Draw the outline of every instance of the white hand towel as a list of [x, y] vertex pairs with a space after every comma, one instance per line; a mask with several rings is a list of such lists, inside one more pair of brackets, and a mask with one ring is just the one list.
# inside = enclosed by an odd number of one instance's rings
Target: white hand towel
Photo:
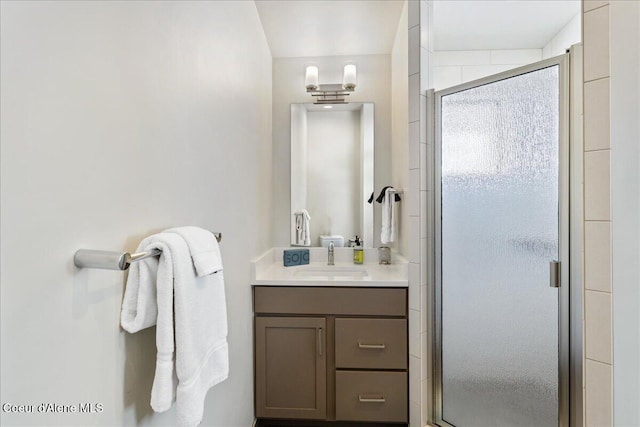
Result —
[[222, 270], [222, 260], [218, 242], [213, 233], [199, 227], [189, 226], [179, 227], [166, 230], [165, 232], [171, 232], [179, 234], [184, 238], [188, 245], [192, 260], [198, 276], [204, 276]]
[[306, 209], [301, 209], [301, 210], [294, 212], [296, 224], [296, 244], [306, 246], [310, 246], [311, 244], [310, 219], [310, 215]]
[[302, 209], [303, 225], [303, 231], [302, 235], [303, 245], [306, 246], [310, 246], [311, 242], [310, 229], [310, 216], [307, 210], [306, 209]]
[[382, 202], [381, 229], [381, 243], [384, 244], [395, 242], [396, 229], [395, 206], [395, 195], [392, 188], [387, 188]]
[[[156, 344], [158, 350], [155, 375], [151, 396], [151, 405], [154, 411], [161, 412], [168, 409], [176, 399], [178, 424], [185, 427], [197, 426], [202, 418], [207, 390], [228, 377], [227, 321], [223, 272], [197, 277], [193, 265], [188, 245], [182, 236], [174, 232], [157, 234], [143, 240], [138, 250], [155, 248], [163, 250], [159, 260], [149, 258], [132, 264], [125, 292], [121, 322], [124, 329], [131, 333], [157, 323]], [[153, 319], [153, 310], [149, 309], [154, 277], [156, 281], [157, 316]]]

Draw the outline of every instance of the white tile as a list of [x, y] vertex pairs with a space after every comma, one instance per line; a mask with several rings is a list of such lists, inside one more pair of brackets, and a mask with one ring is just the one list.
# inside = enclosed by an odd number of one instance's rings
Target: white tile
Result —
[[425, 48], [421, 48], [420, 51], [420, 93], [424, 94], [427, 89], [429, 89], [430, 59], [431, 54]]
[[408, 17], [408, 28], [410, 29], [415, 26], [419, 25], [420, 21], [420, 10], [419, 12], [420, 5], [418, 0], [408, 0], [408, 11], [407, 9]]
[[611, 292], [611, 226], [610, 222], [600, 222], [586, 221], [584, 231], [584, 276], [585, 289]]
[[419, 311], [413, 310], [409, 310], [409, 354], [416, 357], [420, 358], [421, 337]]
[[421, 27], [420, 43], [421, 47], [427, 47], [429, 39], [429, 9], [426, 0], [420, 0], [420, 29]]
[[612, 367], [609, 365], [586, 359], [585, 379], [586, 383], [585, 398], [586, 413], [585, 422], [585, 427], [605, 427], [612, 426]]
[[420, 144], [420, 179], [419, 183], [421, 191], [427, 191], [427, 184], [428, 174], [431, 170], [427, 165], [427, 148], [428, 148], [426, 144]]
[[419, 121], [420, 117], [420, 101], [419, 74], [416, 74], [409, 76], [409, 90], [408, 94], [409, 102], [409, 122]]
[[420, 128], [419, 123], [420, 122], [416, 121], [414, 122], [410, 122], [409, 125], [409, 143], [414, 143], [419, 144], [420, 142]]
[[421, 422], [421, 405], [416, 402], [409, 402], [409, 423], [410, 421], [409, 427], [425, 427]]
[[585, 152], [584, 157], [584, 190], [585, 220], [610, 220], [610, 150]]
[[410, 216], [408, 219], [409, 227], [407, 239], [408, 239], [408, 260], [413, 263], [420, 264], [420, 246], [419, 229], [419, 225], [420, 217]]
[[[427, 360], [426, 355], [424, 352], [420, 361], [420, 380], [424, 382], [428, 379], [427, 373]], [[425, 394], [424, 389], [422, 390], [423, 402], [425, 402], [424, 398]]]
[[427, 27], [429, 32], [428, 35], [428, 42], [425, 46], [423, 43], [423, 47], [427, 48], [428, 51], [432, 53], [435, 52], [434, 21], [434, 0], [429, 0], [425, 3], [427, 3], [428, 10], [427, 12], [428, 16], [428, 20]]
[[472, 66], [462, 66], [462, 74], [463, 82], [468, 82], [502, 72], [517, 67], [517, 65], [477, 65]]
[[420, 191], [420, 219], [421, 217], [420, 226], [420, 238], [428, 238], [428, 225], [426, 220], [427, 216], [427, 198], [429, 193], [426, 191]]
[[574, 44], [581, 43], [582, 39], [582, 14], [578, 12], [552, 40], [550, 44], [551, 46], [550, 56], [555, 56], [563, 54]]
[[583, 0], [583, 11], [586, 12], [609, 4], [609, 0]]
[[420, 365], [421, 359], [414, 356], [409, 356], [409, 400], [413, 402], [421, 402], [421, 378]]
[[433, 76], [433, 85], [436, 90], [438, 90], [458, 85], [463, 83], [462, 76], [462, 66], [436, 66], [431, 69]]
[[584, 14], [584, 29], [583, 33], [584, 41], [584, 81], [588, 81], [609, 76], [610, 75], [609, 66], [609, 5], [601, 8], [590, 11]]
[[610, 364], [612, 363], [612, 329], [611, 306], [611, 294], [602, 292], [596, 292], [587, 290], [585, 294], [585, 339], [586, 349], [585, 354], [587, 358]]
[[409, 263], [409, 296], [408, 294], [409, 302], [408, 300], [409, 309], [420, 310], [420, 295], [421, 290], [420, 275], [420, 265], [415, 263]]
[[431, 406], [426, 403], [431, 401], [431, 391], [432, 389], [429, 381], [423, 378], [422, 383], [422, 398], [425, 403], [422, 408], [421, 418], [422, 416], [421, 422], [423, 426], [428, 425], [429, 416], [428, 409]]
[[517, 64], [524, 65], [536, 62], [542, 59], [542, 49], [518, 49], [516, 50], [492, 50], [490, 54], [491, 58], [491, 64]]
[[434, 65], [439, 66], [460, 65], [483, 65], [490, 64], [491, 58], [490, 50], [474, 50], [472, 51], [438, 51], [434, 52]]
[[431, 354], [432, 356], [431, 347], [431, 336], [428, 332], [424, 332], [421, 334], [422, 344], [421, 350], [422, 352], [422, 367], [423, 373], [422, 375], [423, 379], [431, 379], [432, 372], [429, 368], [432, 361]]
[[420, 134], [420, 123], [418, 121], [409, 123], [409, 162], [408, 160], [409, 169], [418, 169], [420, 166]]
[[610, 148], [610, 106], [609, 77], [595, 81], [584, 83], [584, 151], [603, 149]]
[[[407, 210], [409, 216], [420, 216], [420, 169], [411, 169], [409, 172], [409, 190], [405, 189], [405, 198]], [[419, 229], [417, 231], [419, 234]]]
[[420, 306], [421, 328], [421, 333], [426, 333], [428, 327], [427, 316], [428, 311], [429, 313], [428, 306], [428, 300], [429, 302], [428, 293], [428, 286], [420, 286]]
[[420, 26], [415, 26], [417, 27], [410, 28], [408, 32], [408, 74], [411, 75], [420, 72], [420, 56], [421, 52], [420, 43]]
[[[421, 256], [422, 257], [422, 261], [420, 264], [420, 281], [421, 285], [426, 285], [428, 281], [428, 276], [429, 272], [428, 267], [428, 263], [426, 260], [426, 254]], [[421, 239], [421, 243], [424, 246], [429, 242], [429, 239]], [[422, 250], [426, 250], [423, 246]]]

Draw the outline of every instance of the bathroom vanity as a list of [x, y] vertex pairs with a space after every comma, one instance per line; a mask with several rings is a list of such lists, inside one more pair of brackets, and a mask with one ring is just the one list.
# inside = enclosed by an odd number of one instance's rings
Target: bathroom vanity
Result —
[[252, 275], [254, 320], [255, 413], [259, 426], [293, 425], [300, 426], [341, 425], [360, 422], [367, 425], [405, 426], [408, 422], [408, 339], [407, 316], [407, 262], [398, 256], [391, 266], [366, 263], [367, 255], [372, 257], [375, 251], [365, 254], [365, 264], [357, 267], [344, 260], [352, 253], [349, 249], [336, 250], [336, 266], [326, 266], [326, 250], [313, 248], [308, 266], [282, 267], [281, 253], [275, 248], [254, 263]]

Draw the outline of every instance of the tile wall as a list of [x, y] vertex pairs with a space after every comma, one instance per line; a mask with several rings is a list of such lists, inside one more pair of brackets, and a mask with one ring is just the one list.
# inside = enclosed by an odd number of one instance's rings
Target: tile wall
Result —
[[433, 2], [424, 0], [408, 0], [408, 63], [409, 85], [409, 183], [407, 197], [412, 201], [409, 213], [409, 250], [410, 272], [409, 283], [410, 385], [410, 427], [421, 427], [427, 425], [429, 416], [431, 393], [430, 351], [431, 345], [427, 325], [429, 293], [433, 285], [433, 268], [429, 268], [428, 263], [433, 245], [433, 230], [426, 218], [433, 218], [428, 213], [428, 209], [432, 209], [433, 189], [433, 141], [427, 141], [427, 88], [432, 87], [429, 74], [429, 63], [433, 55]]
[[610, 182], [610, 70], [609, 47], [610, 35], [609, 1], [583, 0], [584, 86], [584, 275], [584, 393], [584, 415], [585, 425], [602, 427], [612, 425], [612, 372], [613, 368], [612, 349], [611, 227]]
[[543, 58], [543, 49], [515, 49], [513, 50], [484, 50], [462, 51], [436, 51], [433, 56], [433, 61], [431, 69], [434, 90], [443, 89], [505, 71], [539, 61]]

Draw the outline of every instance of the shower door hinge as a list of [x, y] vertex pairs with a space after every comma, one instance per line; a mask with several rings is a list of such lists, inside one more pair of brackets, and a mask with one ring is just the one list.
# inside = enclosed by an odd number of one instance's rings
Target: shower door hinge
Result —
[[550, 262], [550, 287], [557, 288], [561, 287], [560, 286], [560, 276], [561, 278], [560, 269], [560, 261], [555, 260]]

